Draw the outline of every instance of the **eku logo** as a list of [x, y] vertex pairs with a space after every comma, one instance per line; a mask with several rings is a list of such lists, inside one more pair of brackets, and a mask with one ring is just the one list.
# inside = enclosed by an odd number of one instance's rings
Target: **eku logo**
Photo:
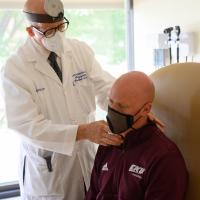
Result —
[[129, 172], [132, 172], [133, 175], [139, 178], [143, 178], [140, 176], [145, 172], [145, 168], [143, 168], [134, 164], [132, 164], [129, 169]]

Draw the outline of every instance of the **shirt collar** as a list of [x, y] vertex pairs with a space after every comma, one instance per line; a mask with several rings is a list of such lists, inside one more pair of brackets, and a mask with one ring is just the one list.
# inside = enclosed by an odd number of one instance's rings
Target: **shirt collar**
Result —
[[[144, 126], [138, 129], [129, 131], [125, 137], [124, 142], [123, 144], [119, 146], [114, 146], [122, 150], [124, 150], [128, 148], [130, 148], [134, 145], [132, 144], [141, 143], [147, 140], [151, 137], [150, 130], [156, 128], [156, 130], [158, 129], [155, 124], [156, 123], [150, 122], [148, 123]], [[147, 132], [147, 127], [151, 127], [153, 128], [149, 128]]]

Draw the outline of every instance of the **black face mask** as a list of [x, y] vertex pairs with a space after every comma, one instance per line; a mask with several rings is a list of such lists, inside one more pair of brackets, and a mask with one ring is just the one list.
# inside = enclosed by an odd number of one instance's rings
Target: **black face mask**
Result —
[[[108, 106], [108, 112], [107, 116], [106, 116], [109, 127], [112, 132], [112, 133], [117, 134], [121, 133], [131, 128], [133, 129], [132, 126], [134, 122], [134, 116], [122, 113], [119, 112], [115, 110]], [[137, 115], [141, 109], [135, 114], [136, 115]]]

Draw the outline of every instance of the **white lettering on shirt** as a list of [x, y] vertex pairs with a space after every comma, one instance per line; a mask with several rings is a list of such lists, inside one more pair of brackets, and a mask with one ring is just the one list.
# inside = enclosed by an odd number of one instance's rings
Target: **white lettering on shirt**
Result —
[[132, 176], [133, 175], [139, 178], [143, 178], [142, 177], [141, 175], [145, 172], [145, 169], [141, 167], [134, 164], [132, 164], [129, 169], [129, 172], [132, 172]]

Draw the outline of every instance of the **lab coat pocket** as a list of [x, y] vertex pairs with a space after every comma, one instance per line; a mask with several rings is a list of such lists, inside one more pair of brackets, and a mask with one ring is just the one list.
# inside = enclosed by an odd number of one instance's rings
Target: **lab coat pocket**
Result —
[[44, 157], [45, 158], [38, 156], [34, 158], [27, 157], [26, 168], [26, 175], [25, 182], [24, 186], [27, 193], [27, 195], [35, 196], [50, 195], [62, 195], [62, 193], [60, 185], [58, 180], [61, 179], [55, 169], [56, 167], [56, 160], [55, 153], [52, 154]]
[[95, 98], [94, 88], [92, 83], [88, 79], [84, 79], [84, 80], [77, 82], [77, 84], [73, 87], [75, 87], [79, 97], [78, 100], [80, 104], [82, 110], [87, 114], [88, 114], [95, 111], [96, 107]]
[[47, 114], [47, 109], [46, 105], [47, 101], [46, 92], [45, 90], [47, 90], [42, 86], [38, 87], [36, 89], [36, 95], [38, 103], [39, 106], [43, 114]]
[[53, 171], [53, 167], [55, 160], [55, 153], [50, 151], [40, 149], [38, 152], [38, 158], [40, 161], [40, 167], [46, 167], [49, 172], [52, 172]]

